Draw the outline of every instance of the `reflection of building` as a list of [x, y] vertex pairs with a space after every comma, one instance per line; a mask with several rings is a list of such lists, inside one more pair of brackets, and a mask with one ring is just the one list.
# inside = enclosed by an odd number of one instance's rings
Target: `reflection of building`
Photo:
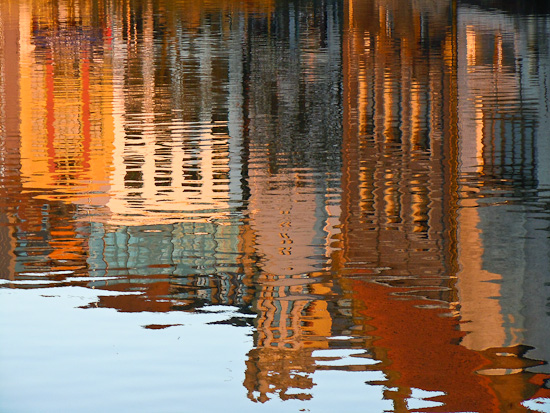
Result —
[[238, 225], [219, 225], [211, 223], [188, 222], [165, 225], [137, 226], [133, 227], [125, 226], [110, 230], [99, 223], [92, 224], [91, 229], [88, 264], [92, 275], [100, 277], [109, 277], [104, 281], [93, 282], [95, 287], [123, 291], [131, 289], [141, 290], [143, 294], [136, 296], [112, 296], [102, 297], [98, 305], [115, 308], [124, 311], [168, 311], [176, 308], [192, 310], [205, 304], [217, 304], [244, 307], [250, 305], [252, 291], [249, 278], [251, 273], [243, 267], [243, 239], [242, 228]]
[[[365, 327], [373, 330], [372, 350], [383, 363], [389, 386], [397, 388], [387, 396], [393, 399], [395, 411], [404, 411], [413, 388], [447, 393], [442, 399], [446, 409], [469, 410], [462, 395], [453, 394], [453, 387], [483, 389], [472, 372], [484, 364], [479, 355], [468, 360], [469, 353], [453, 344], [460, 340], [450, 302], [454, 301], [452, 273], [455, 267], [452, 256], [453, 238], [450, 191], [452, 172], [442, 158], [451, 157], [453, 140], [448, 109], [452, 107], [452, 93], [441, 93], [452, 89], [453, 37], [446, 30], [451, 9], [428, 2], [410, 4], [382, 1], [349, 1], [346, 6], [344, 47], [344, 146], [342, 212], [342, 251], [337, 265], [343, 275], [341, 283], [354, 300], [354, 317], [369, 317]], [[461, 363], [450, 377], [451, 365], [459, 358]]]
[[[172, 33], [172, 38], [159, 39], [172, 47], [171, 54], [181, 57], [169, 67], [176, 77], [158, 77], [155, 73], [159, 64], [159, 57], [155, 50], [153, 4], [149, 1], [143, 11], [141, 33], [125, 33], [123, 27], [132, 28], [132, 21], [117, 20], [113, 36], [114, 64], [114, 105], [115, 110], [114, 167], [111, 177], [112, 194], [106, 205], [112, 215], [111, 221], [132, 225], [161, 222], [171, 219], [193, 216], [203, 210], [203, 217], [216, 217], [221, 213], [228, 214], [232, 198], [240, 198], [240, 176], [231, 172], [231, 165], [239, 164], [236, 158], [240, 148], [234, 148], [230, 142], [228, 112], [234, 109], [226, 106], [236, 105], [238, 98], [219, 86], [234, 67], [227, 67], [227, 56], [232, 53], [239, 55], [238, 50], [228, 50], [224, 40], [217, 31], [198, 34], [196, 39], [188, 38], [189, 33]], [[182, 77], [189, 65], [196, 78], [192, 83]], [[135, 45], [127, 45], [128, 36], [139, 36], [141, 42]], [[223, 26], [223, 15], [219, 12], [210, 16]], [[234, 25], [230, 36], [238, 36], [239, 25]], [[240, 136], [233, 136], [238, 141]], [[239, 122], [238, 118], [231, 121]]]
[[102, 26], [107, 30], [106, 21], [96, 27], [89, 19], [88, 9], [92, 2], [87, 2], [69, 7], [63, 1], [46, 7], [40, 2], [26, 1], [19, 5], [20, 40], [19, 49], [20, 54], [21, 150], [21, 171], [24, 189], [42, 192], [42, 197], [53, 199], [60, 197], [94, 203], [99, 193], [104, 192], [108, 183], [111, 162], [112, 126], [111, 110], [102, 98], [111, 94], [110, 82], [102, 81], [111, 76], [110, 60], [98, 53], [105, 45]]
[[332, 318], [327, 307], [327, 302], [331, 298], [332, 282], [322, 280], [324, 273], [310, 274], [283, 277], [271, 276], [263, 276], [256, 281], [261, 283], [261, 291], [253, 306], [259, 315], [256, 325], [255, 348], [250, 350], [245, 382], [250, 398], [256, 401], [264, 402], [269, 399], [268, 394], [277, 394], [283, 400], [288, 398], [309, 399], [312, 395], [307, 391], [313, 387], [313, 382], [309, 375], [315, 371], [315, 359], [311, 352], [316, 349], [328, 348], [332, 330]]
[[[337, 4], [312, 1], [302, 5], [281, 5], [271, 21], [260, 19], [250, 22], [248, 50], [246, 110], [249, 119], [246, 132], [249, 137], [248, 173], [250, 221], [264, 270], [277, 275], [291, 275], [327, 268], [331, 250], [331, 238], [338, 213], [341, 131], [341, 85], [340, 12]], [[267, 43], [267, 34], [273, 39], [274, 45]], [[305, 20], [299, 16], [303, 14], [310, 17]], [[270, 24], [274, 31], [267, 31]]]
[[[464, 198], [459, 220], [461, 270], [458, 283], [462, 318], [468, 322], [461, 327], [469, 333], [462, 343], [469, 348], [480, 350], [525, 345], [534, 347], [526, 354], [531, 358], [549, 361], [548, 347], [550, 320], [546, 311], [550, 289], [545, 283], [548, 277], [550, 246], [545, 235], [548, 225], [537, 216], [537, 209], [546, 207], [539, 202], [540, 193], [549, 188], [550, 137], [548, 133], [550, 119], [549, 98], [550, 65], [549, 18], [545, 17], [524, 19], [503, 13], [487, 12], [471, 7], [463, 7], [459, 9], [458, 32], [459, 67], [458, 71], [460, 132], [461, 136], [460, 160]], [[534, 199], [533, 206], [524, 203], [532, 193]], [[548, 371], [546, 367], [538, 367], [529, 371]], [[516, 199], [516, 205], [508, 204]]]
[[[549, 61], [547, 19], [530, 19], [525, 29], [518, 29], [512, 17], [460, 7], [456, 16], [448, 3], [427, 1], [348, 0], [344, 11], [338, 1], [288, 3], [221, 1], [166, 2], [149, 0], [111, 3], [25, 0], [10, 10], [0, 1], [0, 108], [1, 158], [0, 263], [19, 280], [54, 280], [121, 292], [100, 297], [95, 305], [129, 312], [191, 310], [210, 304], [232, 305], [257, 314], [253, 348], [248, 355], [244, 384], [251, 400], [313, 398], [314, 372], [325, 369], [367, 370], [359, 363], [322, 364], [318, 352], [337, 349], [356, 350], [381, 362], [369, 367], [385, 373], [385, 395], [399, 412], [413, 409], [408, 403], [416, 389], [440, 392], [441, 410], [514, 411], [520, 401], [544, 393], [545, 367], [537, 359], [548, 361], [547, 294], [548, 255], [547, 224], [536, 214], [548, 206], [536, 196], [532, 206], [499, 204], [491, 202], [549, 189], [548, 97]], [[250, 320], [236, 317], [225, 322], [242, 325]]]
[[[221, 8], [193, 3], [188, 4], [196, 13], [187, 14], [175, 5], [163, 5], [146, 1], [138, 14], [115, 13], [112, 32], [114, 145], [110, 195], [103, 211], [108, 219], [93, 224], [89, 264], [94, 273], [122, 278], [104, 283], [103, 287], [125, 290], [133, 286], [145, 292], [139, 297], [102, 297], [98, 305], [118, 308], [123, 311], [167, 311], [174, 308], [191, 309], [208, 303], [248, 306], [251, 296], [248, 278], [253, 271], [243, 267], [247, 226], [239, 225], [242, 188], [241, 158], [244, 152], [242, 134], [242, 67], [240, 48], [243, 25], [238, 11], [230, 26], [230, 18]], [[165, 22], [153, 11], [158, 7], [176, 7], [165, 11], [170, 18]], [[172, 60], [166, 63], [160, 50], [168, 50]], [[161, 37], [153, 28], [168, 24]], [[166, 73], [158, 74], [159, 67], [165, 67]]]
[[316, 369], [315, 350], [330, 348], [330, 337], [347, 323], [335, 320], [338, 311], [329, 304], [335, 293], [333, 283], [327, 276], [338, 215], [341, 131], [341, 15], [338, 3], [310, 1], [302, 4], [280, 4], [270, 19], [249, 20], [245, 68], [246, 134], [249, 152], [247, 167], [248, 185], [249, 225], [254, 238], [253, 244], [260, 271], [254, 279], [258, 288], [253, 307], [258, 314], [256, 322], [255, 347], [249, 354], [245, 382], [251, 400], [264, 402], [274, 396], [284, 399], [309, 399], [314, 382], [310, 376]]
[[8, 214], [15, 237], [12, 250], [17, 258], [11, 273], [31, 274], [48, 270], [56, 278], [59, 271], [85, 271], [86, 224], [75, 222], [74, 217], [78, 208], [73, 205], [47, 201], [59, 198], [73, 200], [92, 197], [107, 182], [109, 151], [106, 143], [110, 138], [103, 124], [108, 118], [99, 99], [93, 98], [109, 91], [98, 79], [105, 75], [104, 59], [94, 59], [94, 54], [102, 45], [101, 28], [92, 28], [91, 22], [87, 20], [89, 3], [81, 3], [69, 10], [62, 2], [44, 7], [43, 1], [1, 2], [15, 19], [9, 21], [17, 40], [4, 50], [10, 57], [10, 92], [1, 96], [9, 101], [9, 119], [10, 151], [1, 151], [13, 159], [3, 164], [10, 169], [6, 176], [17, 178], [12, 182], [2, 182], [3, 198], [9, 200]]
[[[15, 250], [18, 263], [15, 272], [61, 270], [91, 270], [91, 275], [127, 277], [123, 280], [97, 283], [104, 288], [139, 288], [152, 310], [170, 294], [206, 302], [243, 304], [248, 294], [242, 266], [243, 228], [234, 218], [210, 222], [224, 216], [240, 205], [241, 189], [242, 115], [239, 104], [239, 88], [226, 88], [227, 76], [239, 85], [242, 63], [227, 59], [236, 55], [235, 46], [240, 44], [241, 26], [232, 24], [233, 49], [228, 47], [216, 26], [200, 40], [186, 37], [201, 31], [189, 21], [190, 33], [167, 29], [164, 37], [153, 37], [153, 25], [164, 24], [153, 12], [159, 2], [148, 1], [131, 11], [89, 2], [44, 2], [31, 0], [12, 5], [17, 15], [9, 21], [15, 28], [2, 38], [12, 42], [9, 33], [19, 36], [19, 50], [2, 49], [21, 57], [13, 67], [11, 78], [21, 79], [8, 111], [15, 111], [13, 126], [14, 153], [21, 154], [21, 178], [24, 200], [17, 212], [20, 219]], [[170, 62], [173, 73], [184, 73], [190, 65], [200, 81], [179, 83], [170, 77], [157, 76], [155, 71], [163, 57], [154, 47], [155, 40], [180, 47], [173, 51], [191, 57]], [[218, 18], [222, 32], [230, 28], [228, 15], [211, 5], [208, 18]], [[112, 303], [115, 308], [135, 311], [141, 304]], [[193, 276], [200, 273], [204, 279], [165, 281], [169, 278]], [[196, 213], [190, 221], [166, 226], [160, 224], [185, 218]], [[197, 284], [182, 292], [178, 285], [186, 282]], [[206, 291], [216, 297], [198, 297]], [[205, 12], [198, 3], [195, 8], [205, 16]], [[4, 181], [1, 188], [13, 191]], [[186, 96], [179, 96], [184, 83]]]
[[393, 7], [390, 2], [367, 1], [360, 4], [349, 2], [347, 38], [344, 45], [344, 72], [345, 76], [343, 206], [342, 212], [343, 240], [343, 260], [347, 269], [352, 273], [358, 270], [383, 270], [386, 275], [437, 277], [446, 273], [447, 241], [445, 224], [446, 214], [446, 167], [440, 160], [446, 155], [444, 146], [445, 110], [449, 105], [441, 91], [448, 87], [445, 71], [445, 55], [451, 52], [450, 40], [445, 33], [447, 10], [434, 10], [415, 6]]
[[[221, 87], [228, 77], [238, 85], [243, 64], [234, 58], [240, 56], [243, 16], [230, 25], [222, 9], [236, 7], [231, 1], [222, 8], [193, 3], [194, 17], [218, 19], [219, 31], [200, 33], [196, 22], [181, 20], [163, 21], [153, 10], [167, 6], [148, 0], [131, 12], [124, 6], [103, 8], [92, 2], [74, 4], [63, 1], [47, 5], [29, 0], [20, 6], [21, 149], [23, 186], [46, 199], [57, 199], [89, 205], [104, 205], [112, 216], [109, 222], [135, 225], [139, 216], [140, 223], [159, 223], [196, 214], [201, 209], [203, 218], [227, 211], [241, 198], [240, 168], [242, 148], [242, 120], [239, 89]], [[160, 40], [176, 59], [169, 64], [170, 74], [158, 75], [159, 59], [153, 33], [155, 25], [168, 25]], [[269, 4], [250, 3], [245, 9], [269, 9]], [[174, 5], [175, 9], [163, 10], [173, 17], [185, 12]], [[228, 50], [225, 38], [219, 34], [226, 32], [233, 39]], [[94, 12], [102, 16], [99, 21], [93, 19]]]
[[[386, 395], [393, 399], [396, 411], [408, 411], [407, 401], [414, 388], [444, 393], [433, 400], [444, 402], [443, 411], [523, 411], [519, 403], [535, 394], [542, 378], [531, 375], [504, 375], [500, 372], [514, 372], [539, 363], [522, 358], [522, 349], [504, 341], [490, 349], [469, 346], [476, 337], [459, 330], [469, 330], [469, 324], [460, 325], [457, 314], [465, 321], [474, 313], [479, 332], [496, 338], [500, 333], [490, 329], [491, 320], [480, 306], [479, 298], [489, 298], [490, 288], [498, 295], [498, 287], [468, 289], [478, 294], [463, 301], [465, 291], [459, 288], [458, 303], [454, 277], [457, 273], [463, 287], [464, 264], [481, 271], [479, 244], [475, 245], [476, 220], [460, 221], [472, 212], [462, 208], [459, 218], [460, 231], [457, 238], [455, 212], [457, 207], [456, 188], [457, 121], [465, 119], [457, 115], [457, 88], [462, 94], [463, 83], [456, 64], [466, 59], [457, 49], [456, 19], [451, 31], [447, 31], [447, 20], [456, 18], [451, 8], [435, 10], [431, 1], [405, 5], [398, 2], [374, 1], [360, 2], [350, 1], [346, 8], [344, 50], [344, 158], [342, 209], [342, 252], [337, 261], [344, 274], [341, 283], [353, 299], [355, 317], [369, 317], [365, 325], [373, 329], [372, 351], [383, 363], [382, 369], [388, 378], [387, 385], [395, 388]], [[487, 309], [495, 313], [503, 308], [494, 301]], [[503, 329], [502, 318], [497, 318], [492, 325]], [[455, 256], [457, 244], [461, 253], [471, 254]]]
[[[13, 2], [5, 1], [0, 3], [1, 13], [0, 19], [3, 32], [1, 37], [4, 43], [1, 48], [2, 84], [0, 90], [2, 121], [1, 131], [2, 135], [1, 161], [3, 170], [0, 188], [2, 203], [0, 214], [3, 218], [1, 233], [2, 245], [10, 249], [2, 258], [7, 261], [1, 266], [9, 273], [2, 275], [14, 279], [17, 272], [22, 273], [47, 270], [54, 266], [58, 270], [74, 270], [83, 269], [85, 241], [81, 236], [83, 232], [82, 225], [73, 223], [70, 216], [74, 207], [54, 204], [48, 204], [34, 198], [26, 189], [36, 184], [28, 170], [38, 165], [32, 163], [34, 155], [42, 150], [40, 128], [32, 132], [32, 123], [40, 120], [35, 105], [40, 106], [40, 87], [35, 84], [36, 88], [30, 87], [32, 76], [29, 55], [34, 47], [31, 43], [31, 18], [29, 5], [22, 2]], [[30, 153], [24, 148], [32, 148]], [[48, 180], [43, 176], [37, 179]]]

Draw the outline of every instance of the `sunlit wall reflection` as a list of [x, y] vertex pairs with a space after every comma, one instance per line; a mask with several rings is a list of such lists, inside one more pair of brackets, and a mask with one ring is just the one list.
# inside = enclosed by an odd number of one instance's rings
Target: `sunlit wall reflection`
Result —
[[[113, 337], [132, 319], [138, 332], [118, 339], [115, 364], [123, 360], [140, 369], [120, 368], [116, 380], [151, 385], [149, 394], [106, 380], [114, 405], [126, 398], [153, 404], [164, 391], [148, 372], [163, 371], [180, 390], [163, 401], [168, 412], [190, 397], [203, 397], [206, 408], [227, 397], [242, 411], [277, 408], [355, 411], [368, 405], [373, 411], [542, 411], [549, 406], [549, 289], [548, 193], [550, 182], [550, 13], [545, 7], [488, 0], [437, 2], [427, 0], [187, 1], [150, 0], [96, 1], [0, 0], [0, 292], [11, 306], [0, 306], [5, 351], [0, 353], [11, 380], [0, 380], [6, 409], [57, 411], [55, 399], [39, 392], [55, 391], [55, 380], [48, 381], [40, 372], [86, 365], [81, 376], [66, 375], [73, 405], [87, 401], [98, 411], [103, 406], [82, 394], [93, 376], [86, 362], [96, 357], [109, 360]], [[86, 342], [70, 332], [100, 331], [108, 319], [109, 329]], [[90, 358], [67, 359], [73, 339]], [[55, 321], [32, 325], [22, 308]], [[200, 389], [178, 385], [193, 375], [200, 376]], [[180, 350], [196, 340], [197, 357]], [[236, 352], [205, 350], [225, 343]], [[42, 329], [56, 331], [55, 337], [32, 335]], [[56, 330], [74, 313], [73, 327]], [[20, 386], [31, 377], [42, 386]], [[154, 338], [162, 344], [152, 349], [145, 344]], [[94, 324], [93, 317], [106, 314], [110, 317]], [[96, 362], [98, 377], [107, 366]], [[48, 357], [29, 357], [48, 349]], [[24, 389], [34, 397], [20, 397]]]

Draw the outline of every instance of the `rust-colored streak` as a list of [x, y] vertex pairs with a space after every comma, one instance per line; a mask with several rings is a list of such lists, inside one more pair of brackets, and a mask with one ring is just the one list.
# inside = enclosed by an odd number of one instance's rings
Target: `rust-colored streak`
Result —
[[45, 62], [46, 70], [46, 119], [47, 141], [48, 166], [49, 172], [53, 174], [56, 170], [55, 161], [56, 156], [55, 145], [55, 105], [54, 101], [55, 97], [54, 72], [54, 64], [52, 52], [48, 50], [48, 55]]
[[90, 167], [91, 134], [90, 107], [90, 65], [88, 55], [85, 51], [82, 53], [81, 64], [82, 88], [82, 134], [83, 156], [83, 173], [86, 174]]

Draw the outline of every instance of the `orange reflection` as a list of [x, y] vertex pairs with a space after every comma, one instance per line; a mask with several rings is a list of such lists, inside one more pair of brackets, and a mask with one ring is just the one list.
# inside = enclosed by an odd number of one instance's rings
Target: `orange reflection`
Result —
[[[312, 274], [302, 275], [282, 277], [267, 275], [258, 280], [260, 291], [254, 306], [259, 315], [256, 325], [255, 348], [248, 353], [246, 376], [244, 384], [248, 390], [248, 397], [254, 401], [265, 402], [275, 395], [284, 400], [291, 399], [307, 400], [312, 398], [311, 390], [314, 384], [309, 376], [316, 368], [313, 350], [329, 348], [328, 340], [332, 332], [332, 317], [327, 308], [327, 301], [330, 297], [332, 288], [331, 283], [318, 283], [309, 281], [324, 274]], [[297, 394], [296, 389], [301, 390]]]
[[[483, 270], [484, 245], [479, 240], [479, 218], [472, 202], [463, 202], [461, 212], [457, 216], [458, 146], [458, 90], [464, 83], [457, 69], [458, 48], [456, 27], [450, 33], [444, 23], [457, 12], [446, 5], [437, 6], [431, 2], [351, 1], [345, 6], [344, 68], [344, 157], [342, 211], [342, 250], [334, 260], [342, 277], [341, 284], [353, 300], [355, 322], [373, 330], [371, 345], [388, 378], [388, 386], [396, 388], [386, 393], [394, 402], [395, 411], [409, 411], [408, 401], [414, 388], [444, 393], [432, 400], [444, 403], [439, 407], [426, 408], [421, 411], [527, 411], [520, 402], [548, 391], [533, 384], [549, 377], [525, 370], [542, 363], [525, 357], [517, 341], [497, 340], [513, 333], [500, 315], [506, 310], [493, 297], [501, 295], [496, 284], [482, 288], [483, 279], [494, 279], [496, 275]], [[493, 64], [502, 72], [503, 53], [502, 38], [496, 35]], [[467, 60], [471, 64], [485, 57], [468, 49]], [[470, 28], [467, 37], [468, 45], [474, 45], [475, 36]], [[479, 144], [475, 153], [488, 161], [487, 149], [480, 155]], [[432, 46], [422, 47], [423, 39], [429, 38]], [[500, 79], [483, 86], [499, 84]]]
[[[214, 83], [225, 77], [226, 61], [205, 50], [197, 55], [196, 61], [203, 69], [199, 81], [188, 79], [184, 98], [175, 105], [167, 91], [171, 85], [155, 77], [155, 70], [165, 57], [155, 55], [153, 48], [154, 25], [163, 26], [164, 33], [160, 41], [166, 47], [175, 47], [174, 53], [189, 53], [177, 47], [177, 25], [183, 24], [187, 33], [196, 32], [207, 15], [219, 20], [222, 33], [231, 34], [229, 17], [223, 15], [224, 10], [242, 13], [268, 13], [272, 7], [270, 1], [184, 2], [145, 1], [134, 4], [122, 2], [108, 6], [91, 2], [55, 2], [27, 0], [18, 4], [19, 47], [21, 172], [24, 189], [32, 191], [37, 198], [89, 205], [103, 205], [112, 216], [111, 222], [135, 225], [135, 219], [127, 220], [128, 215], [141, 216], [141, 223], [156, 223], [193, 215], [198, 211], [215, 209], [221, 212], [229, 208], [230, 192], [229, 171], [230, 151], [228, 123], [216, 121], [212, 106], [224, 102], [214, 92]], [[182, 76], [192, 78], [195, 74], [182, 72]], [[170, 117], [170, 109], [176, 110]]]
[[[346, 346], [366, 350], [382, 363], [374, 368], [386, 373], [386, 397], [392, 400], [396, 411], [410, 411], [407, 400], [416, 389], [445, 393], [433, 400], [445, 403], [431, 411], [468, 410], [484, 412], [525, 411], [519, 403], [527, 398], [549, 396], [543, 387], [548, 375], [527, 371], [541, 363], [524, 357], [522, 311], [493, 298], [503, 295], [502, 273], [486, 269], [488, 221], [475, 198], [458, 200], [459, 173], [474, 172], [504, 181], [517, 172], [503, 172], [495, 116], [487, 96], [510, 96], [518, 87], [518, 76], [507, 65], [510, 37], [496, 32], [489, 57], [473, 24], [446, 30], [457, 13], [447, 3], [370, 0], [346, 1], [344, 39], [340, 44], [338, 18], [328, 25], [313, 8], [301, 11], [302, 37], [284, 38], [284, 52], [268, 49], [272, 1], [125, 1], [106, 7], [91, 1], [28, 1], [2, 3], [2, 162], [13, 167], [0, 193], [17, 192], [19, 210], [0, 216], [0, 223], [17, 221], [17, 235], [1, 230], [0, 236], [13, 251], [19, 246], [20, 273], [32, 268], [88, 272], [107, 277], [88, 286], [133, 294], [100, 297], [95, 305], [127, 312], [189, 310], [208, 304], [234, 305], [256, 311], [254, 347], [248, 354], [244, 384], [252, 401], [264, 402], [272, 398], [308, 400], [314, 396], [314, 372], [321, 369], [314, 351], [334, 348], [331, 338], [343, 334]], [[333, 144], [327, 157], [319, 162], [316, 146], [340, 139], [340, 96], [326, 97], [337, 83], [343, 65], [343, 132], [342, 169]], [[298, 40], [305, 50], [297, 68], [297, 51], [286, 44]], [[0, 262], [13, 267], [14, 255], [1, 250]], [[324, 83], [319, 73], [327, 67], [338, 75]], [[476, 93], [459, 100], [459, 89], [469, 85]], [[86, 217], [90, 204], [103, 207], [95, 216]], [[341, 175], [342, 194], [330, 186]], [[511, 109], [509, 117], [523, 123], [523, 117]], [[220, 32], [203, 31], [207, 20]], [[461, 192], [475, 192], [479, 187], [462, 185]], [[527, 166], [519, 175], [534, 180]], [[335, 36], [331, 45], [325, 45], [328, 31]], [[346, 364], [341, 370], [368, 369]], [[508, 139], [503, 145], [522, 151]], [[489, 180], [480, 187], [495, 188]]]

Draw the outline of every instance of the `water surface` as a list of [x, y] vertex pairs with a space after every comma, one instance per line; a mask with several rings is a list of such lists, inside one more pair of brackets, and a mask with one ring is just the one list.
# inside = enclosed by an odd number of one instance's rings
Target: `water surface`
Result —
[[300, 1], [172, 1], [162, 0], [90, 1], [0, 0], [0, 410], [5, 412], [114, 411], [174, 412], [229, 411], [550, 412], [550, 240], [550, 12], [545, 4], [493, 1], [308, 0]]

